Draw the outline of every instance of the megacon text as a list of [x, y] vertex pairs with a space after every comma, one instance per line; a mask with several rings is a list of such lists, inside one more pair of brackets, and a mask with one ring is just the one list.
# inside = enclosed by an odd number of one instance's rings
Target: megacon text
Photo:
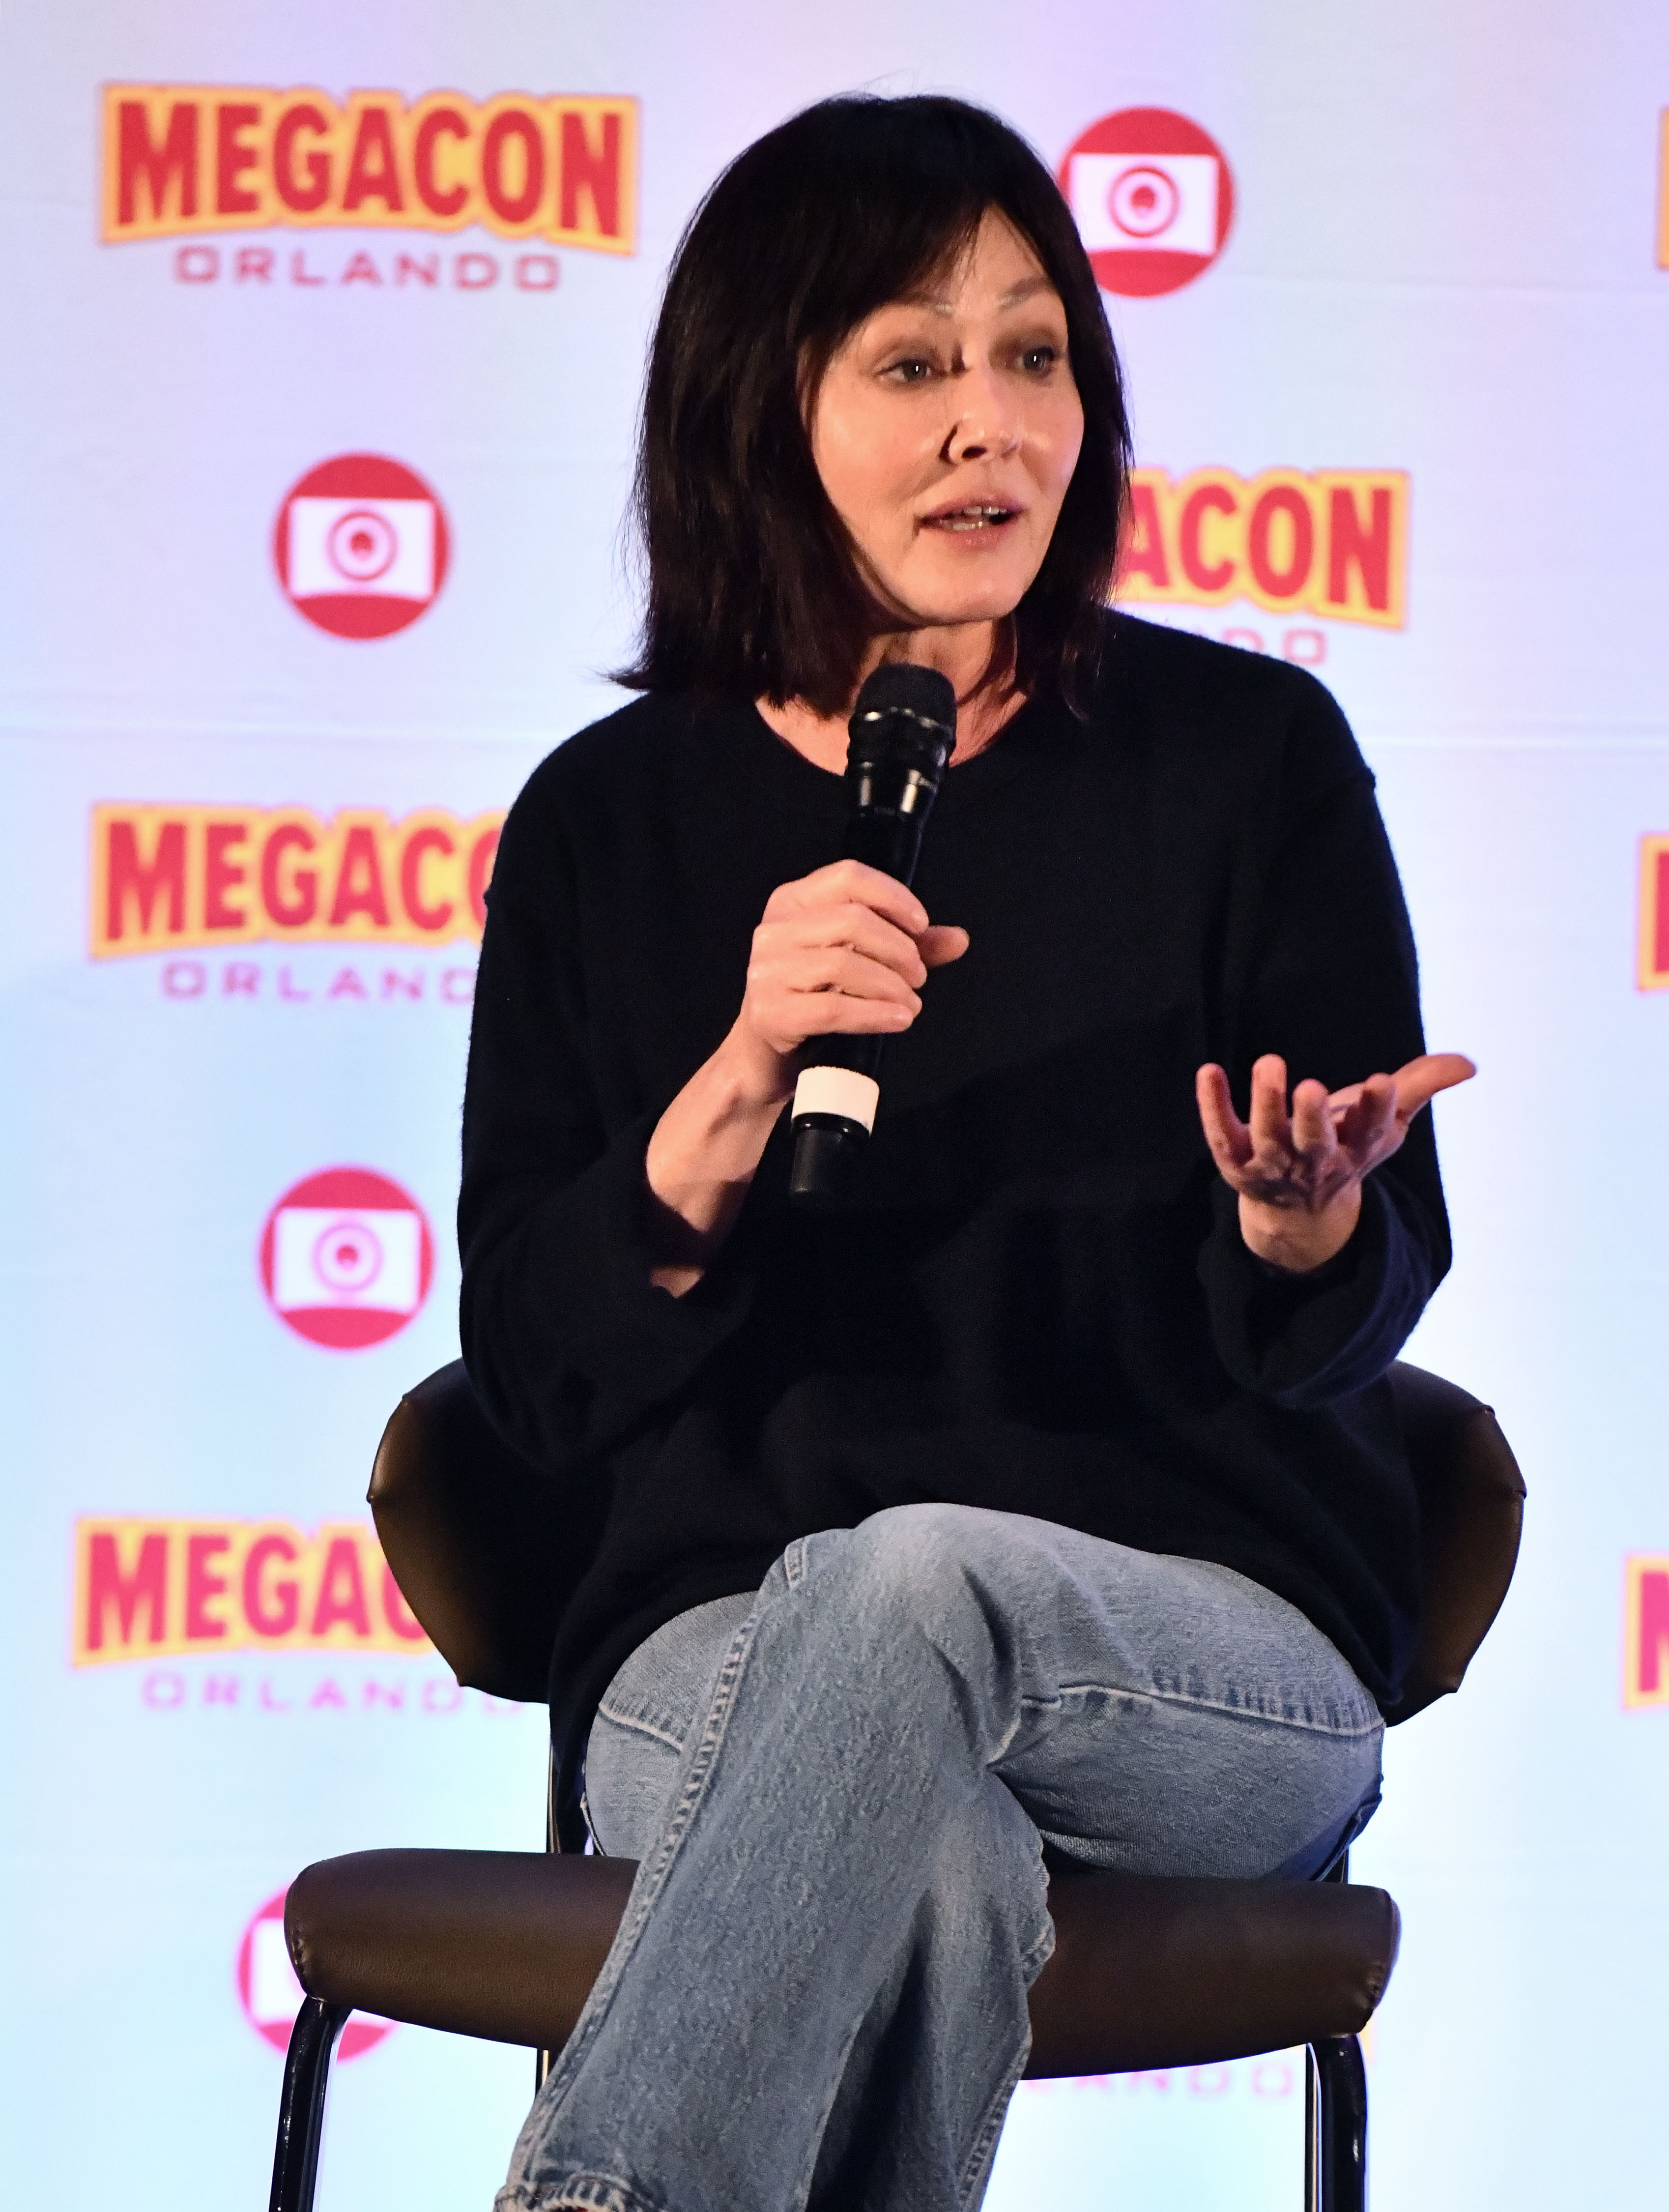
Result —
[[1129, 526], [1119, 569], [1118, 596], [1128, 603], [1154, 602], [1213, 606], [1243, 599], [1277, 615], [1303, 611], [1345, 622], [1399, 629], [1405, 622], [1409, 478], [1402, 471], [1266, 471], [1248, 480], [1225, 468], [1205, 466], [1174, 480], [1163, 469], [1141, 468], [1132, 473]]
[[91, 950], [94, 958], [261, 941], [441, 945], [462, 937], [479, 941], [485, 919], [484, 898], [504, 816], [501, 810], [465, 818], [439, 810], [422, 810], [394, 821], [380, 810], [346, 809], [326, 819], [300, 808], [101, 804], [93, 809]]
[[311, 1534], [282, 1521], [196, 1520], [100, 1516], [80, 1519], [76, 1525], [72, 1663], [76, 1665], [242, 1649], [425, 1653], [433, 1647], [394, 1583], [371, 1527], [357, 1522], [327, 1524]]
[[114, 84], [103, 88], [103, 238], [109, 243], [225, 230], [342, 227], [455, 232], [476, 224], [498, 235], [628, 255], [636, 245], [637, 105], [633, 99], [610, 96], [504, 94], [478, 103], [455, 91], [432, 92], [412, 101], [391, 90], [354, 91], [343, 106], [318, 88]]

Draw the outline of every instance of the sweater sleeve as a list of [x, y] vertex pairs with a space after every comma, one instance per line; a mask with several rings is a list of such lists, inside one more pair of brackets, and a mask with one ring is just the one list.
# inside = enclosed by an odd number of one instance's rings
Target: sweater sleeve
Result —
[[657, 1116], [652, 1109], [608, 1127], [586, 1050], [585, 951], [558, 841], [539, 838], [512, 812], [489, 894], [472, 1024], [464, 1101], [458, 1227], [463, 1273], [459, 1329], [464, 1362], [485, 1412], [506, 1440], [555, 1473], [604, 1455], [683, 1389], [740, 1322], [750, 1302], [748, 1269], [728, 1249], [698, 1285], [679, 1299], [652, 1283], [646, 1229], [645, 1152]]
[[[1368, 770], [1336, 706], [1314, 685], [1291, 746], [1283, 807], [1227, 1066], [1238, 1106], [1245, 1107], [1253, 1060], [1272, 1051], [1286, 1059], [1290, 1083], [1314, 1076], [1332, 1090], [1399, 1066], [1424, 1050], [1414, 946], [1397, 872]], [[1199, 1261], [1217, 1352], [1235, 1382], [1286, 1407], [1314, 1408], [1367, 1386], [1393, 1362], [1449, 1266], [1450, 1244], [1429, 1109], [1417, 1115], [1401, 1149], [1366, 1180], [1360, 1222], [1347, 1246], [1328, 1266], [1308, 1274], [1286, 1273], [1261, 1262], [1243, 1243], [1234, 1192], [1219, 1182], [1213, 1195], [1213, 1224]]]

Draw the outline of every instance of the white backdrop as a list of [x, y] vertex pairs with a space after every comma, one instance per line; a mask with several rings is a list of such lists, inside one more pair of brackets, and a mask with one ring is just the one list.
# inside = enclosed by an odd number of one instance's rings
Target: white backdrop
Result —
[[[1669, 1375], [1668, 1001], [1637, 968], [1639, 841], [1669, 830], [1669, 720], [1660, 672], [1669, 596], [1669, 232], [1661, 212], [1669, 18], [1648, 0], [1405, 0], [1399, 8], [1060, 0], [1039, 10], [863, 0], [813, 15], [729, 0], [562, 12], [508, 0], [415, 8], [67, 0], [9, 24], [0, 153], [8, 306], [0, 983], [8, 1194], [0, 1292], [6, 1360], [3, 2183], [15, 2203], [88, 2191], [161, 2212], [264, 2202], [288, 1996], [255, 1922], [306, 1860], [374, 1844], [537, 1844], [543, 1717], [463, 1692], [384, 1601], [361, 1502], [376, 1435], [403, 1388], [454, 1355], [456, 1134], [472, 953], [470, 855], [543, 751], [607, 707], [633, 605], [618, 534], [643, 347], [671, 245], [704, 185], [746, 140], [806, 100], [847, 87], [954, 89], [998, 106], [1057, 164], [1081, 148], [1080, 216], [1112, 254], [1110, 303], [1154, 487], [1285, 473], [1325, 526], [1331, 473], [1399, 483], [1398, 619], [1185, 586], [1154, 613], [1319, 667], [1374, 762], [1417, 921], [1433, 1042], [1475, 1054], [1481, 1079], [1438, 1108], [1460, 1256], [1412, 1353], [1496, 1404], [1532, 1492], [1518, 1586], [1462, 1697], [1392, 1738], [1387, 1803], [1355, 1861], [1404, 1905], [1405, 1955], [1374, 2035], [1372, 2160], [1381, 2212], [1660, 2205], [1669, 2184], [1660, 2094], [1669, 1670]], [[992, 2191], [1000, 2209], [1291, 2205], [1298, 2190], [1298, 2075], [1284, 2060], [1022, 2093]], [[379, 2212], [487, 2202], [527, 2097], [525, 2057], [398, 2027], [338, 2069], [320, 2203]], [[263, 145], [288, 104], [382, 92], [389, 157], [358, 106], [337, 128], [331, 204], [286, 228]], [[428, 184], [464, 178], [486, 222], [416, 228], [416, 104], [462, 118]], [[120, 107], [129, 87], [175, 232], [119, 237]], [[514, 229], [469, 165], [501, 115], [494, 191], [509, 207], [542, 158], [548, 205]], [[1249, 578], [1241, 511], [1206, 520], [1191, 564]], [[197, 119], [203, 171], [189, 220], [165, 134], [182, 104]], [[1162, 180], [1108, 199], [1138, 155]]]

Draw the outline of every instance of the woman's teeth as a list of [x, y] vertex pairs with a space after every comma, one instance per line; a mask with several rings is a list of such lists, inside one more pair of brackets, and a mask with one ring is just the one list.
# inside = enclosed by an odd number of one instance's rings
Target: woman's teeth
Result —
[[997, 507], [972, 506], [932, 518], [933, 526], [962, 532], [983, 529], [1011, 520], [1013, 511]]

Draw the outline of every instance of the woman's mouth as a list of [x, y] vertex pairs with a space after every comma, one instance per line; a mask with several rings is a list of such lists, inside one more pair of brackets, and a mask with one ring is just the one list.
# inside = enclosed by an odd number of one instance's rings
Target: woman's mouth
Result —
[[923, 518], [923, 527], [960, 533], [988, 531], [997, 528], [1017, 519], [1017, 511], [1000, 505], [972, 502], [943, 511]]

